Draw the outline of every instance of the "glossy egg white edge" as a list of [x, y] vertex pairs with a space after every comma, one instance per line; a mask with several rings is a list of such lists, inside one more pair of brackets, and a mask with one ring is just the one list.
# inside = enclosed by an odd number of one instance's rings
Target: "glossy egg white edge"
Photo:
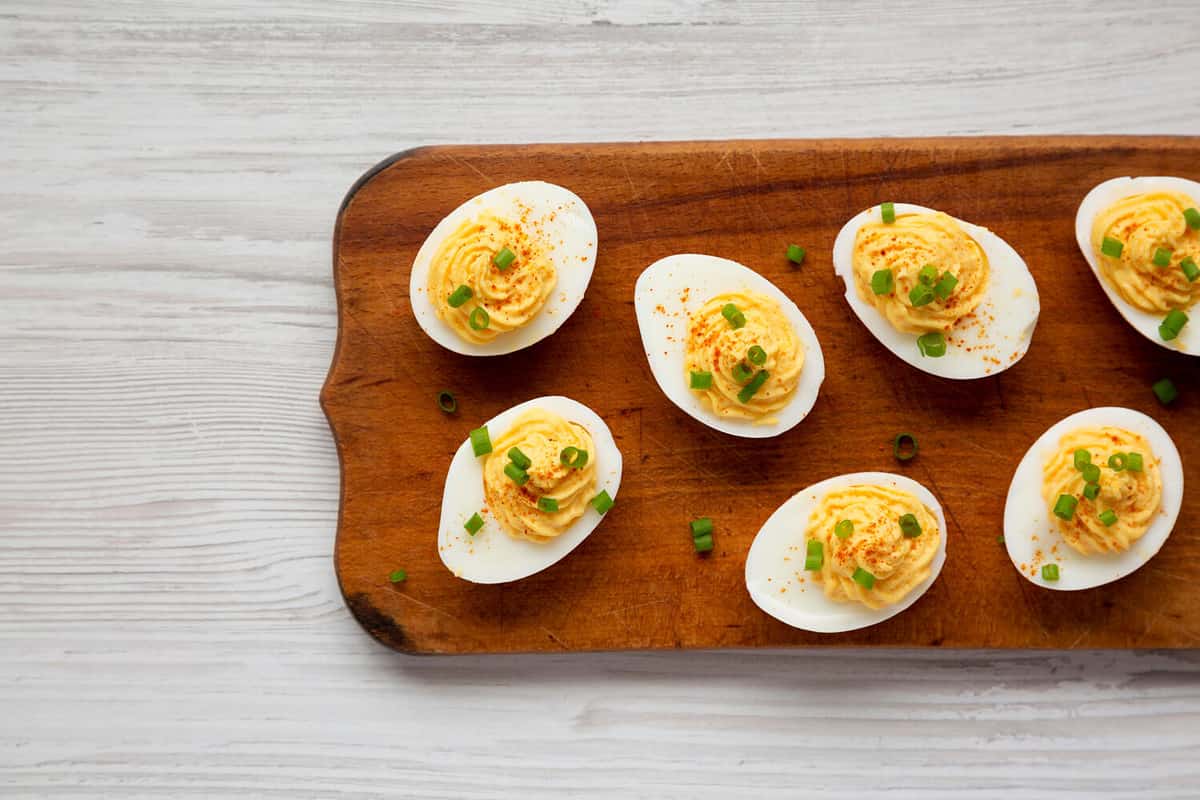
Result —
[[[464, 355], [487, 356], [507, 354], [532, 345], [552, 334], [569, 318], [583, 300], [594, 269], [598, 244], [597, 228], [590, 210], [581, 198], [563, 187], [540, 181], [527, 181], [502, 185], [471, 198], [449, 213], [426, 238], [414, 259], [410, 279], [410, 303], [418, 324], [436, 343], [449, 350]], [[540, 218], [556, 210], [555, 220], [544, 222], [544, 231], [554, 240], [555, 248], [551, 254], [557, 273], [557, 283], [545, 305], [527, 325], [503, 334], [484, 344], [474, 344], [461, 339], [452, 328], [439, 318], [432, 304], [441, 298], [429, 298], [427, 287], [432, 260], [443, 240], [465, 220], [489, 210], [501, 214], [516, 213], [518, 201], [532, 209], [532, 216]]]
[[[942, 506], [931, 492], [918, 482], [905, 476], [882, 472], [861, 472], [841, 475], [818, 482], [798, 492], [778, 508], [764, 524], [752, 543], [745, 565], [746, 586], [754, 603], [766, 613], [795, 628], [818, 633], [836, 633], [852, 631], [880, 623], [902, 612], [916, 602], [937, 579], [945, 562], [948, 533]], [[805, 531], [812, 512], [829, 491], [860, 484], [889, 486], [912, 494], [933, 511], [941, 532], [938, 550], [928, 577], [900, 602], [882, 609], [871, 609], [858, 603], [833, 601], [827, 598], [822, 585], [808, 576], [803, 584], [796, 581], [795, 572], [803, 572]], [[791, 545], [801, 545], [797, 551], [788, 551]], [[780, 587], [788, 588], [784, 594], [779, 592]]]
[[1154, 191], [1182, 192], [1200, 203], [1200, 183], [1182, 178], [1159, 176], [1119, 177], [1104, 181], [1092, 189], [1083, 199], [1076, 214], [1075, 227], [1077, 243], [1092, 272], [1105, 294], [1121, 316], [1140, 334], [1162, 347], [1191, 355], [1200, 355], [1200, 305], [1185, 311], [1192, 318], [1175, 340], [1164, 341], [1157, 330], [1165, 315], [1148, 313], [1130, 304], [1109, 283], [1101, 273], [1090, 243], [1092, 226], [1097, 216], [1111, 205], [1128, 196]]
[[[643, 346], [652, 374], [665, 395], [685, 413], [712, 428], [727, 434], [749, 438], [770, 438], [788, 431], [805, 418], [815, 405], [825, 374], [823, 353], [814, 330], [796, 304], [768, 279], [738, 262], [710, 255], [676, 254], [656, 261], [642, 272], [636, 282], [634, 297], [635, 311]], [[796, 391], [791, 400], [779, 413], [776, 424], [762, 424], [720, 417], [703, 404], [699, 395], [688, 388], [686, 368], [686, 348], [689, 315], [715, 295], [739, 290], [750, 290], [770, 297], [778, 302], [783, 313], [795, 329], [805, 353], [805, 359]], [[686, 291], [687, 300], [680, 299]]]
[[[927, 373], [950, 379], [976, 379], [998, 374], [1019, 361], [1028, 351], [1040, 312], [1040, 301], [1036, 283], [1026, 263], [1006, 241], [986, 228], [952, 217], [985, 251], [991, 268], [990, 287], [975, 313], [980, 316], [986, 315], [994, 319], [986, 327], [996, 335], [988, 338], [993, 345], [1004, 345], [1002, 363], [998, 365], [985, 361], [979, 353], [971, 353], [961, 346], [949, 346], [945, 355], [938, 358], [923, 357], [919, 352], [916, 335], [899, 331], [872, 305], [858, 296], [853, 275], [853, 253], [856, 236], [862, 226], [881, 217], [880, 205], [876, 205], [855, 215], [840, 230], [833, 247], [833, 262], [836, 275], [844, 281], [846, 299], [855, 315], [881, 344], [902, 360]], [[985, 344], [977, 325], [953, 331], [955, 337], [969, 346]], [[894, 203], [896, 214], [933, 213], [934, 209], [907, 203]]]
[[[484, 512], [483, 457], [475, 457], [468, 437], [457, 449], [449, 467], [443, 492], [438, 534], [438, 549], [442, 562], [457, 577], [479, 584], [505, 583], [530, 576], [557, 563], [586, 539], [605, 517], [589, 506], [569, 529], [549, 542], [538, 543], [509, 536], [490, 512]], [[596, 493], [605, 490], [616, 501], [622, 474], [622, 457], [608, 425], [591, 409], [575, 400], [561, 396], [544, 396], [523, 402], [497, 415], [485, 423], [493, 442], [499, 439], [522, 413], [531, 408], [544, 409], [581, 424], [589, 430], [597, 451], [593, 456], [597, 470]], [[465, 530], [464, 524], [474, 513], [479, 513], [486, 523], [474, 537]]]
[[[1025, 454], [1014, 473], [1007, 496], [1004, 515], [1004, 538], [1008, 554], [1018, 572], [1032, 583], [1050, 589], [1071, 591], [1092, 588], [1117, 580], [1135, 571], [1159, 551], [1174, 527], [1182, 504], [1184, 475], [1180, 455], [1171, 437], [1154, 419], [1138, 411], [1120, 407], [1097, 407], [1074, 413], [1054, 424], [1038, 438]], [[1143, 537], [1122, 554], [1097, 554], [1085, 556], [1072, 549], [1063, 539], [1041, 494], [1044, 463], [1055, 451], [1061, 437], [1080, 427], [1115, 426], [1140, 434], [1148, 441], [1159, 463], [1163, 487], [1160, 513]], [[1041, 576], [1040, 565], [1054, 562], [1061, 566], [1058, 581], [1044, 581]], [[1037, 565], [1034, 576], [1021, 569], [1022, 564], [1033, 565], [1038, 549], [1046, 555]], [[1055, 545], [1058, 549], [1053, 558], [1048, 556]]]

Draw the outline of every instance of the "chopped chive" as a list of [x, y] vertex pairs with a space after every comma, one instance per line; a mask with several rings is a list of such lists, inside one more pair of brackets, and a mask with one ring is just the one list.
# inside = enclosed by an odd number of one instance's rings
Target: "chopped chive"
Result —
[[1100, 468], [1093, 464], [1086, 464], [1080, 471], [1085, 482], [1088, 483], [1098, 483], [1100, 476]]
[[933, 288], [935, 296], [941, 300], [945, 300], [950, 297], [959, 282], [957, 277], [947, 271], [941, 277], [939, 281], [935, 284]]
[[752, 345], [747, 352], [747, 359], [753, 364], [759, 366], [763, 365], [767, 359], [767, 353], [760, 345]]
[[1072, 519], [1078, 503], [1078, 500], [1074, 496], [1063, 494], [1058, 497], [1053, 509], [1053, 513], [1060, 518], [1068, 521]]
[[515, 258], [515, 253], [507, 247], [504, 247], [494, 255], [492, 261], [499, 271], [506, 271], [511, 265]]
[[714, 541], [711, 533], [693, 538], [694, 551], [700, 553], [713, 551]]
[[894, 289], [894, 275], [890, 269], [885, 269], [874, 272], [871, 279], [871, 288], [875, 295], [886, 295], [892, 293]]
[[931, 287], [938, 278], [938, 269], [931, 264], [925, 264], [920, 270], [918, 274], [918, 282]]
[[516, 485], [521, 486], [528, 482], [529, 476], [526, 471], [513, 462], [508, 462], [503, 469], [504, 474], [510, 478]]
[[1183, 213], [1188, 226], [1193, 229], [1200, 229], [1200, 210], [1192, 206], [1191, 208], [1185, 209]]
[[560, 461], [563, 465], [573, 469], [582, 469], [587, 465], [589, 458], [589, 454], [587, 450], [582, 449], [571, 446], [563, 449], [560, 453]]
[[1089, 451], [1085, 449], [1076, 449], [1073, 456], [1075, 469], [1078, 470], [1082, 470], [1093, 462], [1091, 460], [1091, 455]]
[[690, 522], [690, 527], [693, 538], [706, 535], [712, 535], [714, 528], [712, 518], [703, 517], [705, 518], [699, 518]]
[[514, 446], [507, 451], [507, 458], [520, 469], [524, 470], [528, 470], [532, 463], [531, 459], [521, 451], [518, 447]]
[[1172, 309], [1166, 316], [1159, 327], [1160, 337], [1165, 341], [1175, 340], [1188, 321], [1188, 315], [1177, 309]]
[[1126, 470], [1133, 472], [1142, 472], [1144, 469], [1144, 465], [1143, 456], [1139, 453], [1131, 452], [1126, 454]]
[[404, 582], [407, 577], [407, 571], [400, 569], [392, 572], [389, 576], [390, 582], [394, 584]]
[[486, 425], [469, 432], [469, 437], [474, 455], [478, 457], [492, 452], [492, 445]]
[[1098, 517], [1099, 521], [1103, 523], [1107, 528], [1117, 522], [1117, 514], [1111, 509], [1107, 509], [1100, 513]]
[[907, 432], [897, 433], [893, 440], [893, 453], [895, 458], [900, 461], [907, 461], [912, 459], [919, 453], [919, 447], [918, 442], [913, 434]]
[[1180, 266], [1188, 282], [1194, 282], [1200, 278], [1200, 266], [1197, 265], [1193, 258], [1189, 257], [1180, 262]]
[[470, 519], [468, 519], [464, 526], [468, 533], [473, 536], [477, 534], [484, 524], [484, 521], [478, 513], [474, 513]]
[[559, 508], [558, 501], [554, 498], [546, 496], [538, 498], [537, 506], [540, 511], [547, 513], [553, 513], [558, 512]]
[[732, 368], [732, 375], [736, 383], [743, 384], [750, 380], [754, 373], [744, 362], [739, 362]]
[[915, 515], [910, 513], [902, 515], [899, 519], [899, 524], [903, 534], [904, 538], [918, 538], [922, 533], [922, 529]]
[[868, 590], [872, 589], [876, 580], [873, 574], [860, 567], [855, 569], [852, 578], [859, 585]]
[[998, 535], [996, 539], [997, 542], [1003, 544], [1005, 543], [1005, 539], [1004, 535]]
[[735, 329], [739, 329], [744, 326], [746, 321], [744, 315], [736, 305], [732, 303], [728, 303], [722, 309], [722, 315], [730, 324]]
[[1178, 396], [1178, 391], [1173, 381], [1168, 378], [1163, 378], [1153, 384], [1152, 389], [1160, 403], [1164, 405], [1170, 405]]
[[1113, 258], [1119, 258], [1122, 253], [1124, 245], [1118, 240], [1105, 236], [1102, 241], [1101, 253], [1106, 256]]
[[471, 329], [478, 331], [487, 329], [490, 324], [490, 314], [481, 306], [476, 306], [471, 312], [468, 318], [468, 324]]
[[731, 326], [735, 329], [739, 329], [745, 326], [746, 322], [746, 319], [743, 313], [739, 311], [730, 321]]
[[806, 558], [804, 568], [807, 571], [817, 571], [822, 569], [824, 560], [824, 545], [820, 540], [814, 539], [808, 539], [806, 546]]
[[465, 285], [459, 285], [447, 298], [448, 305], [453, 308], [459, 308], [468, 300], [473, 296], [473, 292], [469, 286]]
[[894, 202], [885, 202], [881, 204], [881, 217], [883, 222], [887, 224], [894, 223], [896, 216]]
[[612, 508], [615, 502], [606, 490], [603, 490], [589, 501], [592, 506], [598, 513], [602, 515]]
[[1154, 253], [1152, 259], [1152, 263], [1156, 266], [1162, 268], [1169, 267], [1172, 255], [1172, 251], [1165, 248], [1157, 248]]
[[923, 283], [917, 283], [910, 291], [908, 296], [912, 307], [920, 307], [932, 302], [934, 298], [934, 292], [930, 287]]
[[835, 526], [834, 532], [837, 537], [841, 539], [847, 539], [853, 534], [854, 528], [854, 522], [848, 519], [845, 519], [838, 522]]
[[441, 411], [447, 414], [453, 414], [457, 409], [457, 401], [454, 394], [447, 390], [441, 390], [437, 396], [437, 402]]
[[918, 348], [922, 356], [932, 357], [935, 358], [944, 356], [946, 352], [946, 342], [941, 332], [931, 332], [921, 335], [917, 340]]
[[741, 389], [737, 396], [738, 400], [743, 404], [749, 403], [753, 397], [761, 388], [768, 378], [770, 374], [765, 370], [761, 370], [754, 376], [752, 380]]
[[690, 371], [690, 388], [698, 390], [706, 390], [712, 387], [713, 376], [711, 372], [707, 371]]
[[1127, 456], [1123, 453], [1115, 453], [1108, 458], [1107, 463], [1110, 469], [1119, 472], [1124, 470], [1127, 465]]
[[792, 244], [787, 247], [787, 258], [792, 262], [798, 265], [802, 264], [806, 255], [806, 250], [798, 245]]
[[1047, 564], [1042, 566], [1041, 573], [1042, 579], [1046, 581], [1057, 581], [1059, 578], [1059, 568], [1057, 564]]
[[1095, 500], [1098, 496], [1100, 489], [1099, 483], [1091, 482], [1084, 485], [1083, 496], [1090, 500]]

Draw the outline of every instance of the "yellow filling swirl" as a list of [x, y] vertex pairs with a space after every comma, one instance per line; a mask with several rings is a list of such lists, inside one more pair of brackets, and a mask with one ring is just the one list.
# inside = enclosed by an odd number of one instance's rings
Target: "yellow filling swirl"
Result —
[[[505, 433], [493, 441], [493, 452], [484, 457], [483, 476], [485, 499], [489, 509], [509, 536], [539, 542], [546, 542], [560, 535], [585, 512], [588, 501], [595, 495], [597, 454], [590, 432], [581, 425], [546, 410], [532, 409], [521, 415]], [[516, 446], [532, 463], [527, 469], [528, 481], [521, 487], [504, 473], [504, 467], [509, 463], [508, 450]], [[588, 452], [587, 464], [578, 469], [562, 465], [560, 457], [562, 449], [572, 447]], [[553, 498], [558, 504], [558, 511], [548, 512], [538, 509], [538, 500], [543, 497]]]
[[[1172, 309], [1189, 307], [1200, 298], [1200, 281], [1189, 282], [1179, 264], [1189, 257], [1200, 265], [1200, 232], [1188, 227], [1183, 212], [1197, 203], [1185, 194], [1173, 192], [1152, 192], [1124, 197], [1096, 216], [1091, 230], [1091, 244], [1100, 272], [1108, 283], [1129, 303], [1148, 313], [1164, 313]], [[1101, 248], [1106, 236], [1123, 243], [1120, 255], [1114, 258], [1104, 254]], [[1171, 252], [1169, 263], [1164, 268], [1153, 263], [1155, 252], [1161, 248]]]
[[[864, 225], [857, 231], [852, 258], [855, 285], [860, 298], [871, 304], [899, 331], [916, 334], [950, 330], [959, 320], [973, 312], [985, 296], [990, 280], [989, 260], [980, 245], [952, 218], [940, 212], [898, 215], [893, 223], [873, 222]], [[914, 306], [909, 295], [919, 281], [918, 275], [925, 265], [932, 265], [939, 277], [948, 272], [958, 280], [947, 299], [938, 298], [922, 306]], [[876, 294], [872, 288], [872, 275], [881, 270], [891, 270], [895, 289], [887, 294]]]
[[[806, 357], [797, 333], [775, 299], [750, 291], [740, 291], [716, 295], [689, 316], [684, 379], [690, 383], [690, 372], [709, 372], [713, 379], [708, 389], [693, 389], [718, 416], [771, 424], [777, 421], [775, 415], [793, 398]], [[767, 371], [768, 378], [746, 402], [739, 400], [739, 394], [758, 371]], [[735, 328], [721, 313], [726, 304], [734, 304], [746, 319], [742, 328]], [[756, 365], [748, 357], [750, 348], [756, 345], [765, 351], [765, 362]], [[735, 370], [740, 364], [751, 377], [741, 380], [735, 379]]]
[[[810, 516], [804, 538], [822, 541], [824, 548], [824, 562], [821, 570], [812, 574], [822, 584], [827, 597], [838, 602], [857, 602], [875, 610], [899, 602], [928, 577], [938, 549], [941, 535], [935, 514], [913, 494], [894, 488], [875, 485], [854, 485], [828, 492]], [[904, 514], [914, 514], [921, 528], [920, 535], [910, 538], [904, 536], [899, 520]], [[874, 584], [869, 590], [853, 579], [859, 568], [874, 576]], [[841, 520], [851, 520], [854, 530], [847, 539], [836, 536], [835, 529]]]
[[[463, 222], [441, 242], [431, 262], [428, 283], [428, 296], [439, 318], [446, 322], [463, 340], [478, 344], [489, 342], [504, 333], [527, 325], [541, 310], [557, 284], [557, 272], [549, 253], [552, 248], [546, 241], [541, 220], [531, 219], [529, 209], [522, 209], [518, 219], [506, 219], [488, 211]], [[461, 285], [471, 289], [472, 297], [458, 308], [451, 307], [446, 299]], [[469, 320], [476, 307], [482, 307], [490, 318], [486, 328], [478, 331], [470, 326]], [[493, 263], [493, 257], [506, 247], [516, 255], [510, 266], [502, 270]]]
[[[1067, 544], [1082, 554], [1123, 552], [1145, 534], [1159, 509], [1162, 489], [1159, 467], [1148, 442], [1137, 434], [1117, 427], [1081, 428], [1062, 437], [1054, 454], [1044, 465], [1042, 495], [1049, 508], [1053, 509], [1061, 494], [1076, 497], [1078, 502], [1070, 521], [1051, 514]], [[1081, 449], [1089, 452], [1092, 464], [1100, 468], [1099, 495], [1093, 500], [1083, 495], [1085, 483], [1082, 473], [1075, 466], [1074, 453]], [[1115, 471], [1108, 466], [1109, 456], [1127, 453], [1141, 454], [1143, 467], [1140, 472], [1127, 469]], [[1108, 510], [1115, 512], [1116, 522], [1106, 526], [1099, 516]]]

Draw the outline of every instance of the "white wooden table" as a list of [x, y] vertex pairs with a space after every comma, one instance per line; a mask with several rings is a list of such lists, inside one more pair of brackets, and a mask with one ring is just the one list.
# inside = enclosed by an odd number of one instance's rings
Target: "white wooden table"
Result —
[[948, 652], [678, 653], [439, 659], [406, 658], [379, 648], [351, 620], [336, 589], [331, 560], [338, 492], [336, 455], [316, 401], [336, 333], [329, 259], [332, 219], [343, 193], [361, 172], [391, 151], [436, 142], [1062, 132], [1195, 133], [1200, 129], [1200, 14], [1194, 2], [835, 2], [789, 6], [679, 0], [650, 7], [595, 0], [546, 0], [519, 11], [503, 0], [403, 5], [315, 0], [152, 3], [3, 0], [0, 8], [0, 797], [637, 797], [719, 798], [744, 796], [983, 798], [1200, 797], [1200, 655], [1193, 653], [954, 653]]

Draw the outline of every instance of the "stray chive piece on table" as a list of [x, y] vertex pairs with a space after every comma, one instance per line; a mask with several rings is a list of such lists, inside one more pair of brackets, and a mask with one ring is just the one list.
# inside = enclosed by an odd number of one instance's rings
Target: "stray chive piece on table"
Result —
[[1172, 309], [1163, 320], [1159, 327], [1160, 337], [1165, 341], [1169, 341], [1177, 338], [1189, 319], [1188, 315], [1178, 309]]
[[452, 414], [456, 412], [458, 407], [457, 401], [455, 396], [451, 391], [443, 390], [438, 393], [437, 398], [438, 405], [441, 411], [447, 414]]
[[606, 490], [603, 490], [589, 501], [592, 506], [599, 514], [603, 515], [614, 506], [615, 502]]
[[469, 437], [474, 455], [477, 457], [491, 453], [493, 449], [488, 430], [486, 426], [469, 431]]
[[1059, 568], [1057, 564], [1047, 564], [1042, 566], [1041, 573], [1043, 580], [1050, 581], [1057, 581], [1059, 578]]
[[464, 527], [471, 536], [475, 536], [484, 525], [484, 521], [478, 513], [474, 513], [471, 518], [464, 523]]
[[890, 269], [883, 269], [873, 273], [871, 280], [871, 287], [874, 294], [879, 295], [886, 295], [891, 294], [894, 290], [894, 275]]
[[1155, 395], [1162, 405], [1169, 405], [1177, 399], [1178, 395], [1178, 391], [1173, 381], [1167, 378], [1163, 378], [1153, 384], [1152, 389]]
[[404, 582], [407, 577], [406, 570], [400, 569], [392, 572], [389, 576], [390, 582], [394, 584]]
[[881, 204], [881, 218], [884, 223], [889, 224], [894, 223], [896, 218], [895, 206], [893, 202], [885, 202]]
[[690, 523], [690, 528], [693, 540], [694, 548], [696, 552], [708, 552], [712, 550], [714, 545], [713, 540], [713, 532], [714, 528], [712, 519], [705, 517], [694, 520]]
[[787, 249], [787, 258], [796, 265], [802, 264], [806, 255], [806, 250], [798, 245], [790, 244]]
[[492, 260], [498, 270], [503, 272], [509, 268], [515, 259], [515, 253], [507, 247], [504, 247], [494, 255]]
[[893, 440], [893, 453], [895, 458], [900, 461], [908, 461], [916, 457], [919, 451], [919, 445], [917, 439], [913, 434], [906, 432], [901, 432], [896, 435]]
[[936, 331], [921, 335], [917, 340], [918, 348], [922, 356], [936, 358], [944, 356], [946, 352], [946, 342], [942, 333]]
[[806, 556], [804, 568], [807, 571], [818, 571], [823, 568], [824, 558], [824, 545], [820, 540], [814, 539], [808, 539], [806, 545]]

